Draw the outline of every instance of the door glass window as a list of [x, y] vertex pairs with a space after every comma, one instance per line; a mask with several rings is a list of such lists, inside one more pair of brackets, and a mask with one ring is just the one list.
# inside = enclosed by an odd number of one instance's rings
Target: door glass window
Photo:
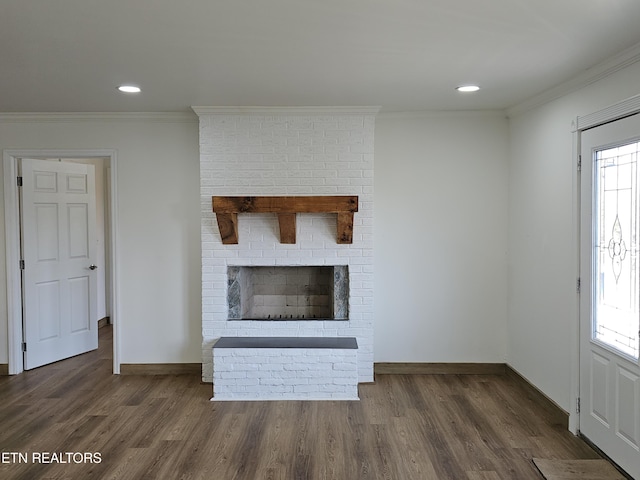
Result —
[[640, 193], [638, 187], [640, 142], [636, 142], [595, 152], [594, 199], [593, 299], [594, 303], [592, 339], [637, 360], [639, 352], [640, 308], [640, 285], [638, 247], [640, 232]]

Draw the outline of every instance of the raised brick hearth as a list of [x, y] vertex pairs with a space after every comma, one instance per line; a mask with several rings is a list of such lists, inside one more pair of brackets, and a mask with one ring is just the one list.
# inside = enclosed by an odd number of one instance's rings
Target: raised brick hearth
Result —
[[214, 400], [358, 400], [357, 343], [355, 338], [343, 337], [223, 337], [214, 345]]

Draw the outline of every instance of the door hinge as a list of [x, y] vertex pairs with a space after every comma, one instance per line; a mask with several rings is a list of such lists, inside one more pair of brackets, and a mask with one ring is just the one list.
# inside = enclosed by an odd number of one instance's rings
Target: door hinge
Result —
[[576, 289], [576, 290], [579, 295], [581, 292], [581, 278], [577, 278]]
[[25, 262], [24, 260], [20, 260], [19, 262], [19, 266], [20, 270], [24, 270], [25, 268]]
[[578, 172], [581, 172], [582, 162], [582, 157], [580, 154], [578, 158], [577, 168]]
[[23, 185], [23, 178], [22, 176], [18, 176], [17, 179], [17, 185], [18, 187], [22, 187]]
[[581, 410], [580, 398], [579, 396], [576, 400], [576, 413], [578, 413], [579, 414]]
[[27, 344], [28, 343], [24, 342], [22, 344], [22, 350], [23, 352], [27, 352]]

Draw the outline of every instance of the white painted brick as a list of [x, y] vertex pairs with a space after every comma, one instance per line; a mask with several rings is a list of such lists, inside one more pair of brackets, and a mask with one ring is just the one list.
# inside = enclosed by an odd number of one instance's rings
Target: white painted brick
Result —
[[326, 385], [331, 384], [333, 383], [333, 379], [331, 377], [327, 377], [314, 376], [314, 377], [309, 379], [309, 384], [316, 385]]
[[[356, 351], [352, 350], [259, 349], [214, 349], [215, 363], [216, 372], [223, 368], [231, 368], [236, 370], [240, 369], [247, 374], [246, 378], [236, 379], [234, 375], [222, 370], [214, 376], [214, 399], [247, 398], [295, 398], [288, 395], [294, 393], [299, 399], [310, 398], [319, 399], [332, 398], [357, 399], [357, 378]], [[276, 363], [276, 368], [264, 370], [264, 366], [255, 362], [257, 351], [262, 351], [261, 360]], [[337, 376], [331, 374], [336, 364], [343, 368]], [[288, 362], [281, 371], [279, 367], [284, 361]], [[255, 368], [255, 371], [245, 372], [245, 368]], [[345, 370], [347, 365], [351, 365], [351, 373]]]
[[303, 384], [298, 384], [300, 385], [295, 385], [293, 389], [295, 393], [308, 393], [317, 392], [319, 391], [317, 387], [318, 386], [313, 385]]
[[317, 388], [320, 392], [329, 393], [333, 393], [342, 392], [346, 391], [345, 387], [341, 385], [333, 384], [324, 384], [326, 385], [321, 385]]
[[[203, 303], [203, 380], [211, 381], [213, 372], [210, 346], [217, 337], [242, 335], [311, 336], [354, 336], [369, 349], [364, 356], [358, 352], [357, 362], [360, 381], [369, 381], [373, 372], [372, 338], [373, 310], [373, 149], [374, 117], [370, 115], [203, 115], [200, 119]], [[289, 265], [308, 264], [336, 264], [338, 260], [349, 267], [350, 275], [359, 275], [353, 281], [349, 321], [338, 327], [310, 322], [301, 326], [294, 322], [226, 322], [226, 267], [231, 264]], [[355, 216], [354, 241], [353, 245], [336, 245], [335, 240], [335, 217], [331, 215], [319, 219], [317, 225], [303, 214], [298, 215], [298, 243], [294, 245], [281, 245], [278, 240], [277, 218], [273, 215], [239, 215], [240, 245], [222, 245], [210, 202], [211, 195], [266, 195], [350, 194], [360, 196], [360, 207]], [[246, 368], [250, 368], [250, 360], [244, 360], [235, 367]], [[213, 274], [224, 275], [222, 279], [213, 278]], [[296, 372], [282, 369], [288, 376]], [[261, 372], [265, 375], [275, 373], [268, 370]]]
[[258, 370], [261, 371], [276, 371], [283, 370], [283, 366], [280, 364], [276, 364], [266, 363], [264, 364], [258, 365]]
[[353, 385], [354, 383], [354, 379], [349, 377], [334, 377], [333, 380], [333, 384], [336, 385]]
[[256, 385], [254, 386], [246, 386], [244, 389], [245, 392], [250, 393], [255, 392], [253, 393], [258, 393], [262, 391], [263, 391], [263, 387], [259, 386], [261, 385]]
[[[217, 378], [224, 379], [241, 379], [246, 378], [246, 372], [225, 371], [221, 371], [217, 377]], [[214, 372], [215, 370], [215, 363], [214, 365]]]
[[[279, 377], [270, 377], [268, 378], [263, 378], [259, 379], [259, 383], [260, 385], [271, 386], [269, 387], [283, 385], [285, 383], [283, 379]], [[269, 390], [273, 391], [272, 387]]]

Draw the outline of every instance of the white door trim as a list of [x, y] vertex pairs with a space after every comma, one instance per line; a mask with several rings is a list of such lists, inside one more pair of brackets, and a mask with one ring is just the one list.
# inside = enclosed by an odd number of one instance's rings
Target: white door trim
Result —
[[[577, 167], [580, 161], [581, 145], [581, 136], [583, 131], [608, 123], [615, 121], [634, 114], [640, 113], [640, 94], [584, 116], [579, 116], [572, 122], [573, 140], [573, 156], [576, 168], [573, 169], [573, 244], [577, 246], [576, 253], [573, 259], [577, 282], [580, 277], [580, 250], [581, 246], [580, 237], [580, 194], [580, 174]], [[574, 337], [572, 341], [571, 396], [570, 400], [572, 405], [578, 405], [580, 394], [580, 314], [579, 295], [576, 295], [574, 307], [575, 311]], [[580, 432], [580, 412], [576, 408], [575, 413], [571, 411], [569, 419], [569, 429], [576, 434]]]
[[640, 112], [640, 95], [636, 95], [598, 111], [582, 116], [577, 117], [574, 127], [574, 131], [579, 132], [632, 115], [636, 113]]
[[111, 319], [113, 326], [113, 374], [120, 374], [120, 333], [119, 288], [117, 239], [118, 235], [117, 155], [115, 150], [57, 150], [9, 149], [3, 151], [4, 185], [4, 205], [6, 248], [7, 304], [8, 322], [8, 363], [9, 375], [18, 374], [24, 371], [22, 349], [22, 318], [21, 283], [19, 267], [20, 253], [18, 198], [17, 176], [18, 168], [18, 159], [23, 157], [38, 158], [77, 158], [100, 157], [109, 159], [111, 192], [110, 193], [110, 227], [111, 285]]

